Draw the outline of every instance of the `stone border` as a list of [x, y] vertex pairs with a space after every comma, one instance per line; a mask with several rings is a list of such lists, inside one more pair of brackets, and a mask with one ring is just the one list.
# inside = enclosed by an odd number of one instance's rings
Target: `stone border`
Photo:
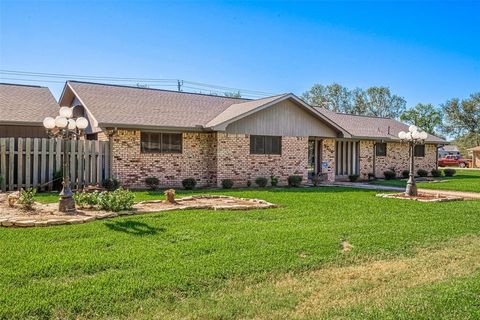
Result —
[[[162, 209], [154, 208], [145, 210], [135, 209], [143, 204], [156, 203], [165, 203], [165, 200], [155, 200], [143, 201], [135, 204], [133, 210], [116, 212], [103, 212], [97, 215], [72, 215], [65, 219], [54, 218], [45, 220], [36, 220], [29, 217], [21, 216], [8, 217], [4, 218], [0, 217], [0, 227], [44, 227], [58, 225], [66, 225], [87, 223], [92, 221], [122, 216], [137, 215], [158, 212], [181, 210], [206, 209], [215, 210], [248, 210], [274, 208], [279, 206], [260, 199], [239, 198], [235, 197], [219, 195], [200, 195], [186, 197], [176, 200], [178, 203]], [[223, 204], [221, 205], [212, 204], [188, 205], [188, 201], [196, 200], [199, 199], [226, 199], [237, 200], [253, 203], [256, 205]], [[86, 210], [87, 214], [90, 211]]]
[[[443, 196], [437, 197], [433, 195], [427, 194], [421, 194], [420, 196], [416, 197], [406, 197], [404, 193], [395, 193], [393, 194], [378, 194], [376, 195], [377, 197], [398, 199], [415, 201], [424, 202], [445, 202], [458, 201], [462, 201], [465, 199], [461, 197], [447, 196]], [[422, 198], [422, 196], [427, 196], [427, 198]]]

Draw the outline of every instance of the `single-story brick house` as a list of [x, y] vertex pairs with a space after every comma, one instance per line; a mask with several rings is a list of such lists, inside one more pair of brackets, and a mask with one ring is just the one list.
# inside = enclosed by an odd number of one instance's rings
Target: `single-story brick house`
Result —
[[[163, 186], [180, 186], [183, 179], [192, 177], [196, 179], [199, 186], [218, 186], [223, 179], [232, 179], [236, 186], [242, 186], [260, 176], [278, 175], [281, 184], [285, 184], [289, 175], [302, 175], [305, 182], [312, 174], [325, 173], [330, 181], [344, 179], [351, 174], [358, 174], [365, 179], [370, 172], [382, 177], [385, 169], [393, 167], [397, 173], [408, 168], [408, 147], [398, 141], [397, 135], [400, 130], [408, 130], [408, 126], [391, 119], [341, 114], [310, 106], [293, 94], [289, 93], [254, 100], [154, 89], [71, 81], [67, 81], [59, 102], [60, 106], [75, 106], [75, 113], [87, 116], [91, 124], [87, 134], [96, 134], [98, 139], [109, 139], [111, 144], [113, 173], [125, 186], [143, 188], [145, 177], [154, 176], [159, 178]], [[425, 145], [416, 148], [416, 167], [429, 170], [437, 167], [437, 146], [445, 142], [441, 139], [429, 134]]]
[[44, 138], [48, 137], [45, 129], [43, 126], [43, 118], [54, 115], [58, 113], [59, 107], [54, 97], [48, 88], [38, 86], [4, 83], [0, 83], [0, 138]]

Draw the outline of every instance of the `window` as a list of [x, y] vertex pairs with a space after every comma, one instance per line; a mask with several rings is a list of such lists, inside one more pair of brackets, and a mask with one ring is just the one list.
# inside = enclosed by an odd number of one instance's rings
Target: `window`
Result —
[[376, 156], [378, 156], [385, 157], [387, 153], [387, 144], [385, 143], [377, 143], [375, 148], [376, 150]]
[[414, 156], [417, 157], [424, 157], [425, 155], [425, 145], [415, 145], [414, 150]]
[[281, 155], [281, 136], [266, 136], [250, 135], [250, 154], [276, 154]]
[[182, 153], [182, 133], [159, 133], [141, 132], [141, 153]]

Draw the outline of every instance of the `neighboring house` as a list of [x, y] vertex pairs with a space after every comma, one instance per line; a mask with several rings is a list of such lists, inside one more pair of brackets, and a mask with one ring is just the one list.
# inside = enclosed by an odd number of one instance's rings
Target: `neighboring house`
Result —
[[14, 84], [0, 83], [0, 137], [19, 137], [44, 138], [48, 137], [45, 129], [43, 126], [43, 119], [48, 116], [54, 116], [58, 114], [59, 106], [49, 89], [45, 87]]
[[471, 163], [473, 168], [480, 168], [480, 146], [478, 146], [473, 148], [467, 149], [469, 157], [471, 157]]
[[[260, 176], [278, 176], [281, 184], [285, 184], [289, 175], [300, 175], [306, 180], [310, 174], [325, 173], [329, 181], [344, 179], [350, 174], [359, 174], [364, 180], [371, 171], [382, 177], [384, 169], [392, 167], [399, 173], [408, 167], [408, 147], [404, 144], [400, 144], [397, 137], [399, 131], [408, 130], [408, 126], [391, 119], [346, 115], [334, 113], [322, 108], [314, 108], [292, 94], [284, 94], [255, 100], [113, 85], [67, 81], [59, 103], [62, 106], [75, 106], [74, 111], [86, 116], [91, 124], [88, 133], [110, 141], [113, 174], [127, 187], [145, 187], [144, 178], [151, 176], [159, 178], [162, 186], [180, 186], [183, 179], [192, 177], [196, 179], [199, 186], [219, 186], [223, 179], [232, 179], [236, 186], [242, 186]], [[436, 167], [437, 145], [444, 143], [442, 139], [429, 135], [425, 145], [416, 149], [416, 167], [430, 170]]]
[[459, 156], [461, 155], [460, 152], [459, 148], [455, 145], [446, 145], [438, 148], [438, 157], [441, 158], [445, 157], [447, 155], [454, 155]]

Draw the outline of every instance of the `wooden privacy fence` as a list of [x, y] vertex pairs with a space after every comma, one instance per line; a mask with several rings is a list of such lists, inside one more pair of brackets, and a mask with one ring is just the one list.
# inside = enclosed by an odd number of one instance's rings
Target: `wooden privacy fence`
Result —
[[[36, 187], [40, 190], [52, 190], [54, 174], [62, 169], [63, 159], [63, 141], [59, 139], [35, 138], [0, 138], [0, 176], [3, 177], [0, 187], [3, 191], [17, 190], [23, 188]], [[73, 140], [68, 142], [67, 153], [67, 159], [70, 165], [70, 178], [73, 189], [80, 188], [86, 185], [100, 183], [106, 178], [110, 176], [110, 153], [108, 141], [84, 140]]]

